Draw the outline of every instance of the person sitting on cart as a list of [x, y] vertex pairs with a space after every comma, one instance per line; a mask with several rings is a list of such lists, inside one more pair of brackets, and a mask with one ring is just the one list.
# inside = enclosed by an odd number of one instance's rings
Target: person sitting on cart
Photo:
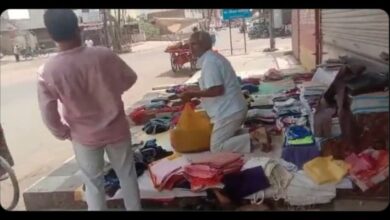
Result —
[[193, 55], [198, 57], [198, 66], [201, 67], [201, 75], [199, 81], [199, 87], [188, 87], [180, 96], [183, 101], [187, 102], [194, 98], [200, 98], [202, 107], [205, 109], [213, 124], [214, 124], [210, 142], [210, 150], [213, 152], [227, 151], [245, 153], [251, 153], [251, 146], [256, 146], [261, 143], [265, 148], [262, 149], [266, 151], [271, 149], [268, 140], [264, 140], [267, 136], [264, 129], [260, 132], [257, 130], [251, 133], [240, 131], [242, 125], [246, 118], [248, 109], [246, 101], [242, 93], [240, 85], [235, 72], [230, 62], [225, 57], [218, 53], [212, 52], [212, 39], [209, 33], [202, 31], [191, 34], [190, 45]]

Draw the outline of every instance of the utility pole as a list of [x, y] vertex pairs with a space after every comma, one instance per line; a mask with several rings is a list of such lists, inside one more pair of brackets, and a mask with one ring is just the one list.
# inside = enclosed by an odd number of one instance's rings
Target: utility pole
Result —
[[110, 47], [109, 42], [108, 32], [107, 21], [107, 9], [101, 9], [103, 13], [103, 22], [104, 38], [104, 43], [107, 48], [109, 48]]
[[269, 12], [269, 29], [270, 45], [270, 49], [271, 51], [275, 50], [275, 41], [273, 32], [274, 26], [274, 22], [273, 9], [270, 9]]

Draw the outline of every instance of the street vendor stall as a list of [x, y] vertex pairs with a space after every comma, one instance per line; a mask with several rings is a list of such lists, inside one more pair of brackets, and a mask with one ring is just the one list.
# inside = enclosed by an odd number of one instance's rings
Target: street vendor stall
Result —
[[[321, 66], [314, 73], [303, 73], [286, 76], [282, 71], [273, 69], [262, 72], [239, 72], [237, 80], [241, 83], [243, 94], [247, 96], [249, 110], [243, 128], [250, 130], [264, 128], [272, 139], [273, 151], [266, 153], [258, 147], [248, 154], [227, 152], [213, 153], [204, 149], [193, 152], [184, 152], [173, 145], [172, 132], [181, 121], [189, 107], [177, 100], [177, 95], [186, 89], [183, 85], [162, 86], [157, 90], [148, 94], [128, 112], [131, 127], [133, 146], [141, 198], [145, 209], [151, 204], [175, 210], [285, 210], [307, 209], [328, 210], [344, 210], [338, 204], [347, 199], [361, 201], [365, 200], [388, 201], [388, 137], [377, 126], [388, 126], [388, 102], [376, 102], [377, 99], [388, 100], [388, 86], [382, 83], [388, 75], [381, 75], [362, 86], [369, 76], [360, 73], [347, 80], [346, 91], [355, 91], [342, 96], [351, 100], [351, 107], [337, 100], [320, 109], [325, 97], [335, 97], [327, 93], [332, 91], [343, 76], [351, 76], [356, 69], [346, 64], [341, 64], [338, 68]], [[121, 194], [119, 182], [112, 170], [108, 167], [105, 177], [105, 188], [109, 203], [121, 203]], [[358, 144], [352, 144], [347, 132], [351, 132], [351, 124], [358, 122], [358, 130], [362, 132], [353, 137], [358, 139]], [[73, 197], [82, 202], [84, 192], [80, 183]], [[194, 112], [202, 112], [201, 104], [193, 102], [190, 109]], [[186, 135], [188, 143], [199, 133]], [[197, 73], [186, 84], [196, 83]], [[196, 131], [197, 126], [189, 126], [190, 130]], [[357, 85], [364, 87], [357, 91]], [[209, 128], [206, 122], [205, 129]]]

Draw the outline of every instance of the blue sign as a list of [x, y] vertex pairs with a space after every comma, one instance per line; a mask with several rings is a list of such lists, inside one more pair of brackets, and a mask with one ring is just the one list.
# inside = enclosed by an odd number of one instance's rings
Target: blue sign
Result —
[[252, 17], [252, 13], [251, 13], [250, 9], [223, 9], [222, 11], [223, 19], [226, 20], [241, 18], [243, 18]]

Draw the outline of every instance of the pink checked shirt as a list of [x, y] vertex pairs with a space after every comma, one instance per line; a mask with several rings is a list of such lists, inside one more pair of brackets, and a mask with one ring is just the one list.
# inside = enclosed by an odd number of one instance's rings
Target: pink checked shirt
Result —
[[[39, 69], [38, 90], [38, 96], [39, 104], [44, 122], [54, 136], [60, 139], [70, 139], [81, 144], [96, 147], [101, 147], [107, 144], [118, 142], [130, 138], [129, 126], [127, 122], [121, 95], [135, 83], [137, 77], [132, 69], [120, 58], [109, 49], [101, 47], [80, 47], [62, 52], [52, 58], [43, 66]], [[60, 101], [63, 105], [62, 113], [64, 121], [61, 118], [58, 109], [57, 101]]]

